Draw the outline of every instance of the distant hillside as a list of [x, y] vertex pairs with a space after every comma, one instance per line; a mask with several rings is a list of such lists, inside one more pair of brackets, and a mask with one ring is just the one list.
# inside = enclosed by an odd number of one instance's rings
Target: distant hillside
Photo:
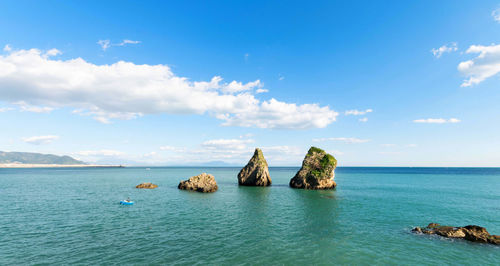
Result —
[[83, 162], [75, 159], [69, 156], [60, 156], [49, 154], [32, 153], [24, 152], [4, 152], [0, 151], [0, 164], [12, 163], [33, 164], [49, 164], [72, 165], [77, 165], [86, 164]]

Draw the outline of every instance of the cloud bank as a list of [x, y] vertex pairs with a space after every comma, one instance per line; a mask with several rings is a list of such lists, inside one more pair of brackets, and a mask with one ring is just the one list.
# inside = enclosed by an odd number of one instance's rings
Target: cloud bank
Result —
[[72, 107], [76, 109], [76, 113], [90, 116], [103, 123], [108, 123], [114, 119], [131, 119], [148, 114], [208, 114], [222, 121], [222, 125], [229, 126], [288, 129], [324, 128], [336, 120], [338, 113], [328, 107], [315, 104], [298, 104], [279, 101], [273, 98], [262, 101], [255, 97], [256, 90], [263, 88], [260, 80], [245, 83], [234, 81], [227, 83], [223, 82], [221, 77], [215, 76], [209, 81], [191, 81], [187, 78], [176, 76], [167, 65], [136, 64], [122, 61], [107, 65], [97, 65], [78, 58], [64, 60], [52, 59], [61, 52], [55, 49], [44, 52], [38, 49], [22, 50], [14, 50], [8, 46], [3, 50], [7, 53], [0, 56], [0, 100], [12, 103], [21, 102], [28, 106], [44, 106], [48, 108]]

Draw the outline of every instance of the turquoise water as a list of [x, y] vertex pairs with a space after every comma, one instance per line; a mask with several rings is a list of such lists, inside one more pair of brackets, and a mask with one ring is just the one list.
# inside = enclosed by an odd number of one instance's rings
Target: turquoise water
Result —
[[[449, 264], [500, 265], [500, 247], [409, 233], [412, 227], [425, 225], [431, 222], [454, 225], [478, 224], [485, 227], [493, 234], [500, 234], [500, 168], [338, 168], [336, 172], [337, 189], [333, 191], [307, 191], [288, 188], [288, 182], [298, 168], [269, 168], [274, 186], [265, 188], [237, 187], [238, 168], [150, 168], [117, 168], [112, 169], [0, 169], [0, 265], [13, 264], [212, 264], [222, 265], [247, 264], [281, 265], [328, 264], [396, 264], [403, 265], [426, 264]], [[203, 172], [214, 174], [220, 188], [216, 193], [206, 194], [177, 190], [178, 181]], [[160, 188], [153, 190], [137, 190], [134, 186], [147, 180], [158, 184]], [[134, 206], [119, 206], [119, 201], [129, 196], [136, 202]]]

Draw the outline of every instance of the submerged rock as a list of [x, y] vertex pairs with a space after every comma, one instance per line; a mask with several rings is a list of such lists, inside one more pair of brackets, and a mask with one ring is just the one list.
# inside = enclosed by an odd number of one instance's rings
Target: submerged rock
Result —
[[301, 169], [297, 173], [290, 181], [290, 187], [306, 189], [332, 189], [336, 187], [336, 183], [334, 180], [334, 171], [337, 165], [337, 160], [331, 155], [320, 149], [315, 147], [311, 147], [305, 157], [303, 161]]
[[267, 163], [260, 148], [256, 148], [253, 156], [245, 167], [241, 169], [238, 175], [238, 181], [239, 185], [250, 186], [268, 186], [272, 183], [269, 172]]
[[178, 188], [184, 190], [191, 190], [199, 192], [205, 192], [203, 193], [213, 192], [217, 191], [218, 187], [213, 175], [208, 174], [206, 173], [202, 173], [202, 174], [189, 178], [188, 180], [182, 181], [179, 183]]
[[443, 237], [452, 238], [459, 238], [474, 242], [487, 243], [498, 245], [500, 245], [500, 235], [490, 235], [486, 229], [486, 228], [475, 225], [470, 225], [462, 227], [443, 226], [439, 224], [435, 223], [431, 223], [425, 228], [416, 227], [411, 231], [415, 233], [431, 234], [435, 234]]
[[136, 186], [136, 188], [147, 189], [153, 189], [158, 187], [158, 185], [148, 182], [149, 183], [142, 183]]

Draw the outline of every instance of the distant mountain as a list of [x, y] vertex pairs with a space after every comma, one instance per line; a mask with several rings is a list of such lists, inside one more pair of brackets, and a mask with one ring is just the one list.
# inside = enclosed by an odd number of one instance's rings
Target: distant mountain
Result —
[[50, 154], [46, 154], [23, 152], [4, 152], [0, 151], [0, 163], [4, 164], [7, 163], [35, 164], [49, 164], [72, 165], [77, 165], [86, 164], [83, 162], [75, 159], [69, 156], [59, 156]]

